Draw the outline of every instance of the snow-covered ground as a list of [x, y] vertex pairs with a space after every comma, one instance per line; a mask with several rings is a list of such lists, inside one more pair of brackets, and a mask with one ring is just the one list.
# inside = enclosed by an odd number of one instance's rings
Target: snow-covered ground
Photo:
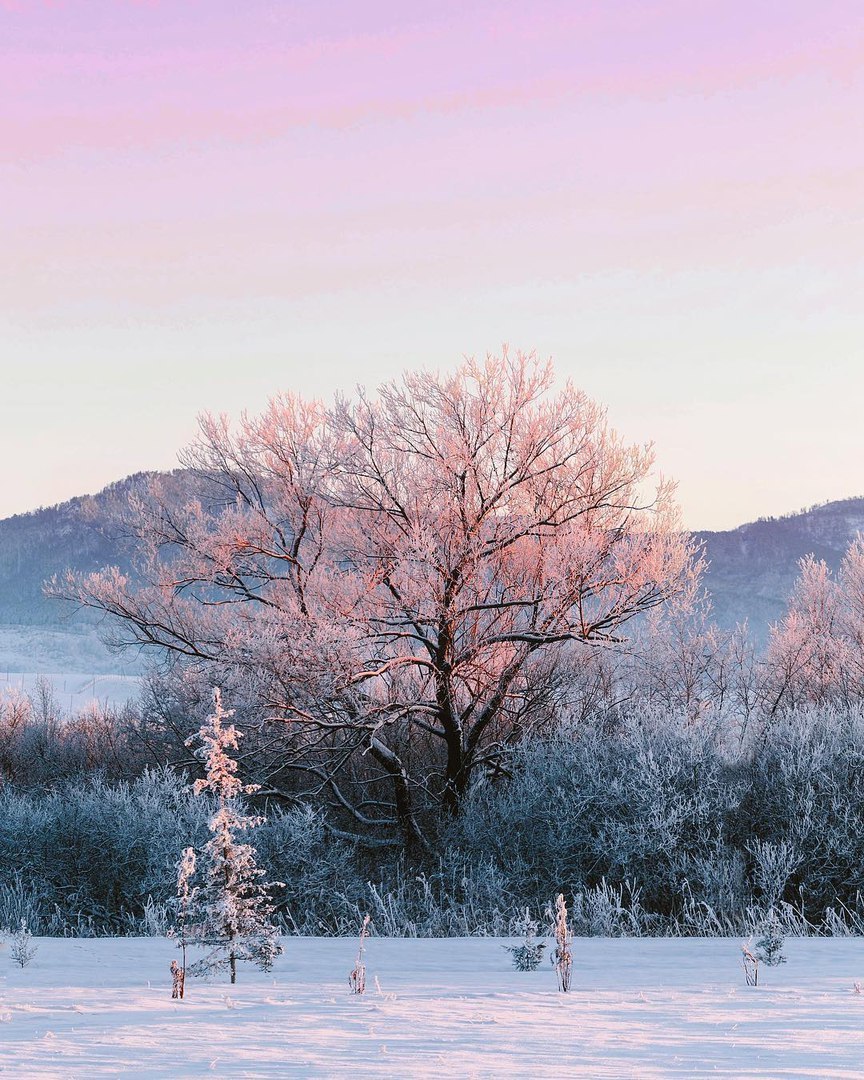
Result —
[[576, 939], [573, 990], [568, 996], [558, 993], [550, 964], [533, 973], [515, 973], [498, 940], [369, 940], [367, 954], [368, 992], [361, 998], [351, 996], [346, 982], [357, 947], [351, 939], [291, 939], [271, 975], [243, 969], [237, 985], [191, 981], [185, 1002], [171, 1001], [168, 965], [177, 954], [170, 941], [141, 939], [97, 940], [45, 939], [30, 967], [13, 967], [7, 943], [0, 951], [0, 1075], [20, 1078], [184, 1077], [495, 1077], [506, 1076], [571, 1078], [736, 1077], [860, 1078], [864, 1073], [864, 994], [855, 993], [854, 982], [864, 977], [864, 939], [798, 940], [787, 943], [788, 964], [761, 972], [759, 988], [746, 988], [738, 960], [740, 943], [730, 940]]

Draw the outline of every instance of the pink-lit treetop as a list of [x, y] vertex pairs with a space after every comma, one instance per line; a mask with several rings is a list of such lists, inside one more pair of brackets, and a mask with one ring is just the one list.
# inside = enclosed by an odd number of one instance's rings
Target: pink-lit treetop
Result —
[[848, 548], [837, 574], [833, 575], [825, 562], [810, 556], [801, 561], [799, 574], [785, 617], [773, 628], [765, 664], [769, 711], [809, 704], [833, 703], [847, 706], [864, 701], [864, 536], [859, 535]]
[[[118, 616], [123, 641], [150, 646], [253, 678], [258, 707], [290, 728], [284, 767], [315, 781], [356, 824], [375, 828], [397, 823], [408, 842], [422, 844], [416, 800], [457, 811], [474, 775], [498, 768], [508, 746], [549, 717], [566, 692], [565, 670], [588, 648], [615, 648], [633, 618], [691, 589], [696, 569], [691, 542], [680, 532], [671, 484], [652, 480], [652, 448], [625, 445], [608, 426], [604, 410], [569, 383], [556, 391], [550, 364], [506, 352], [483, 362], [467, 361], [451, 375], [409, 373], [370, 396], [361, 391], [328, 407], [290, 395], [275, 398], [261, 417], [243, 417], [235, 429], [225, 418], [202, 417], [200, 437], [183, 460], [201, 479], [202, 500], [177, 508], [160, 499], [158, 487], [129, 507], [149, 584], [139, 589], [113, 570], [65, 585], [80, 601]], [[353, 794], [362, 780], [367, 790], [361, 801]]]

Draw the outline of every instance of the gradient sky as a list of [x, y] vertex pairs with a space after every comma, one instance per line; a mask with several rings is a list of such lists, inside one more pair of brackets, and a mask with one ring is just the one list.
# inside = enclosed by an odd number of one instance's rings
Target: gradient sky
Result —
[[631, 440], [654, 439], [663, 472], [677, 478], [686, 524], [718, 528], [864, 490], [864, 8], [859, 0], [467, 3], [162, 1], [0, 2], [0, 365], [0, 516], [58, 501], [140, 469], [170, 466], [194, 433], [197, 412], [257, 410], [279, 389], [326, 396], [360, 382], [372, 386], [410, 366], [448, 367], [508, 343], [555, 358], [557, 369], [608, 405], [612, 423]]

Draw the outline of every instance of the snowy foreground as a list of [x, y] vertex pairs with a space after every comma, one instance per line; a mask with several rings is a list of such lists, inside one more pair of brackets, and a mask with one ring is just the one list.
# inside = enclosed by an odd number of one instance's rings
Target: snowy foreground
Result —
[[351, 939], [291, 939], [271, 975], [242, 969], [237, 986], [191, 981], [185, 1002], [171, 1002], [168, 965], [177, 954], [169, 941], [140, 939], [41, 940], [36, 958], [23, 970], [11, 964], [8, 941], [0, 950], [0, 1075], [14, 1077], [326, 1077], [607, 1077], [861, 1077], [864, 1073], [864, 995], [854, 992], [855, 980], [864, 980], [864, 939], [797, 940], [787, 943], [788, 964], [761, 972], [759, 988], [746, 988], [738, 960], [739, 942], [719, 939], [576, 939], [572, 993], [559, 995], [549, 962], [534, 974], [513, 972], [500, 941], [492, 939], [426, 940], [370, 939], [367, 952], [368, 988], [365, 997], [351, 997], [346, 986], [356, 947]]

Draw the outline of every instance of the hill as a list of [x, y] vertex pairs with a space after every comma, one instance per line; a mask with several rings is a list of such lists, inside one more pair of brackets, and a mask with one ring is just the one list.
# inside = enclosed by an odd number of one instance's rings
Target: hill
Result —
[[[95, 496], [82, 496], [61, 504], [0, 520], [0, 671], [35, 672], [132, 673], [136, 659], [109, 653], [99, 639], [97, 618], [91, 613], [73, 611], [70, 606], [43, 596], [42, 582], [67, 568], [88, 572], [113, 564], [128, 572], [132, 566], [129, 542], [115, 523], [115, 510], [156, 474], [140, 473], [114, 483]], [[729, 628], [746, 619], [759, 643], [767, 640], [769, 625], [781, 617], [802, 557], [811, 553], [836, 569], [845, 550], [858, 531], [864, 531], [864, 497], [819, 505], [784, 517], [760, 519], [732, 530], [699, 532], [709, 564], [706, 581], [713, 598], [717, 622]], [[178, 470], [160, 476], [171, 498], [183, 499], [188, 491], [186, 474]]]
[[[145, 486], [153, 474], [139, 473], [111, 485], [96, 495], [78, 497], [58, 505], [0, 520], [0, 672], [82, 672], [90, 674], [118, 673], [129, 674], [136, 668], [134, 658], [109, 653], [99, 638], [97, 617], [93, 613], [76, 611], [73, 606], [44, 596], [43, 582], [68, 568], [89, 573], [108, 565], [117, 565], [126, 573], [131, 567], [131, 546], [114, 523], [113, 511], [125, 502], [132, 492]], [[182, 473], [162, 474], [166, 481], [182, 488]]]
[[770, 624], [782, 617], [797, 574], [799, 560], [810, 553], [836, 570], [849, 544], [859, 531], [864, 531], [864, 497], [826, 503], [782, 517], [760, 519], [728, 531], [704, 532], [697, 534], [704, 544], [709, 566], [705, 581], [714, 601], [715, 616], [720, 625], [730, 628], [746, 619], [758, 641], [766, 642]]

